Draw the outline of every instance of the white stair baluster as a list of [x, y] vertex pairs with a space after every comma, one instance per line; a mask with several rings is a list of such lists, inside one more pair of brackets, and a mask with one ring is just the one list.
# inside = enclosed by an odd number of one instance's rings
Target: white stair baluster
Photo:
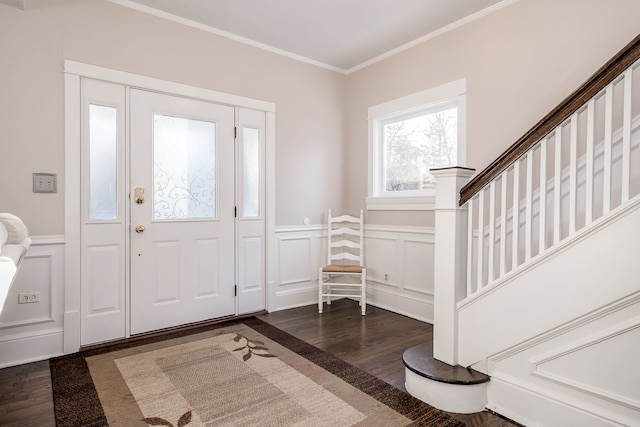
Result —
[[571, 116], [570, 129], [570, 157], [569, 180], [569, 233], [570, 235], [574, 233], [576, 229], [577, 201], [577, 147], [578, 125], [578, 120], [577, 113], [575, 113]]
[[611, 185], [612, 151], [612, 138], [613, 104], [613, 83], [606, 87], [605, 96], [605, 127], [604, 150], [604, 170], [603, 199], [603, 215], [606, 215], [610, 211], [611, 205]]
[[534, 149], [527, 151], [526, 162], [527, 167], [526, 186], [525, 220], [525, 262], [530, 261], [532, 250], [532, 219], [533, 211], [532, 207], [533, 203], [533, 155]]
[[478, 259], [477, 278], [476, 289], [479, 290], [484, 286], [483, 282], [484, 250], [484, 196], [484, 188], [478, 192], [479, 197], [478, 210], [478, 227], [479, 231], [478, 244]]
[[500, 239], [499, 266], [500, 264], [499, 275], [501, 278], [506, 272], [506, 253], [507, 217], [507, 211], [506, 207], [507, 199], [507, 189], [508, 169], [502, 172], [501, 201], [501, 211], [500, 216], [501, 220]]
[[562, 179], [561, 156], [562, 148], [561, 146], [562, 142], [561, 129], [561, 125], [555, 129], [555, 142], [554, 189], [554, 216], [553, 245], [557, 244], [560, 240], [561, 236], [561, 195]]
[[495, 280], [494, 273], [494, 265], [495, 243], [495, 180], [493, 180], [490, 185], [489, 192], [490, 203], [489, 208], [489, 233], [488, 240], [489, 238], [488, 247], [488, 265], [487, 269], [488, 273], [488, 277], [487, 284], [491, 283]]
[[538, 254], [543, 253], [546, 248], [546, 217], [547, 195], [547, 177], [546, 179], [547, 147], [548, 141], [545, 137], [540, 144], [540, 172], [539, 195], [539, 249]]
[[511, 271], [515, 270], [519, 264], [519, 218], [520, 214], [519, 203], [520, 164], [519, 159], [514, 162], [513, 179], [513, 197], [512, 230], [512, 264]]
[[632, 110], [632, 81], [633, 69], [630, 67], [624, 74], [624, 89], [623, 112], [622, 155], [622, 203], [626, 202], [629, 198], [630, 192], [630, 167], [631, 145], [631, 132]]
[[591, 99], [587, 105], [587, 127], [586, 152], [585, 181], [586, 179], [585, 188], [585, 226], [589, 225], [592, 221], [593, 217], [593, 194], [594, 172], [594, 144], [595, 122], [595, 99]]

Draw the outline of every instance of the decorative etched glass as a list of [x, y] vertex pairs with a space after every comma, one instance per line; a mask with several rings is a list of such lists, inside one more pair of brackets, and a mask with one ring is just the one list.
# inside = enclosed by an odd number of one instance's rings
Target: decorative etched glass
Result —
[[243, 167], [242, 172], [243, 180], [243, 218], [255, 218], [260, 216], [260, 130], [251, 128], [243, 128], [243, 145], [242, 149], [243, 161]]
[[117, 160], [118, 149], [117, 132], [117, 108], [97, 105], [89, 105], [89, 220], [116, 220], [118, 209], [118, 177], [117, 171], [118, 167]]
[[154, 219], [160, 220], [216, 218], [216, 124], [211, 122], [154, 114], [153, 157], [153, 187]]

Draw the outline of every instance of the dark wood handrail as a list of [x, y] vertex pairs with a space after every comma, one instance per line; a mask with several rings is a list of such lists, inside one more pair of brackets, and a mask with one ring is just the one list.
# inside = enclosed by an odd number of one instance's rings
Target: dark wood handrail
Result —
[[640, 57], [640, 34], [621, 50], [576, 90], [564, 100], [520, 138], [501, 155], [460, 190], [460, 207], [464, 204], [530, 149], [545, 136], [566, 120], [582, 106], [603, 89]]

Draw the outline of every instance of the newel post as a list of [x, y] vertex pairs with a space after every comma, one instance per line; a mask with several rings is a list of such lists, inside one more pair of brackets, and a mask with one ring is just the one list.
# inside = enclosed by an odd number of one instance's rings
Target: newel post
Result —
[[460, 190], [469, 180], [476, 170], [460, 167], [431, 169], [432, 174], [436, 179], [435, 227], [434, 284], [434, 327], [433, 350], [434, 358], [451, 365], [458, 365], [457, 345], [458, 335], [458, 322], [457, 303], [464, 298], [466, 290], [467, 226], [467, 207], [458, 207]]

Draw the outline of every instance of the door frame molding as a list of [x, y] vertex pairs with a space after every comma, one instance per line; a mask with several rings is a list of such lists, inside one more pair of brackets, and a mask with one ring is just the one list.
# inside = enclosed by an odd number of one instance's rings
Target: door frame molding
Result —
[[275, 103], [230, 94], [93, 65], [69, 60], [64, 60], [65, 160], [65, 250], [64, 341], [63, 350], [65, 354], [76, 352], [80, 349], [81, 337], [80, 333], [81, 311], [81, 197], [81, 95], [80, 86], [81, 78], [91, 78], [124, 85], [129, 87], [188, 97], [226, 105], [264, 111], [266, 115], [266, 236], [266, 304], [268, 311], [275, 302], [272, 294], [275, 282], [277, 263], [275, 258], [269, 254], [276, 254], [275, 223]]

